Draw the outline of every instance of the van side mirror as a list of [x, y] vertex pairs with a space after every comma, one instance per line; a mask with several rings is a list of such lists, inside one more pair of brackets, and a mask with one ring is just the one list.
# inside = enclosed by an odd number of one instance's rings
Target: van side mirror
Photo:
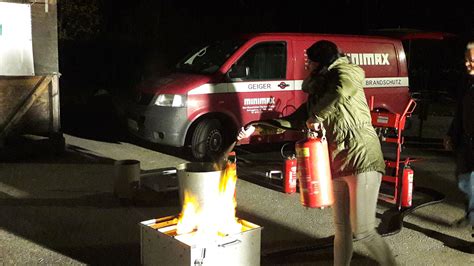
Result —
[[248, 66], [240, 65], [235, 65], [229, 70], [228, 74], [229, 78], [233, 79], [244, 78], [248, 77], [249, 73], [250, 73], [250, 69]]

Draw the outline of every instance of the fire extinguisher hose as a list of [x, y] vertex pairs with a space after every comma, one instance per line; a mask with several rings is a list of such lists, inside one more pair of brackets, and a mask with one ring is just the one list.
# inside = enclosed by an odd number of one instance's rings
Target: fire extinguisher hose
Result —
[[274, 120], [255, 120], [257, 121], [252, 121], [245, 125], [244, 127], [247, 128], [250, 126], [254, 126], [259, 125], [268, 126], [278, 128], [285, 130], [302, 131], [302, 132], [305, 130], [301, 129], [294, 128], [288, 127], [286, 127], [280, 124]]
[[[431, 196], [431, 200], [418, 204], [411, 206], [413, 207], [403, 208], [399, 211], [397, 207], [394, 207], [386, 212], [391, 219], [389, 223], [389, 227], [385, 231], [380, 234], [383, 236], [390, 236], [396, 234], [400, 232], [403, 226], [403, 221], [404, 217], [410, 214], [414, 211], [420, 208], [443, 202], [445, 199], [445, 195], [440, 192], [430, 188], [424, 187], [415, 187], [413, 191]], [[389, 216], [391, 212], [393, 216]]]
[[[384, 215], [388, 214], [390, 221], [385, 221], [388, 227], [384, 232], [379, 232], [383, 238], [384, 237], [394, 235], [400, 232], [403, 227], [403, 221], [404, 217], [408, 215], [414, 211], [420, 208], [425, 207], [443, 202], [445, 199], [445, 195], [442, 193], [433, 189], [424, 187], [416, 187], [414, 191], [430, 196], [432, 199], [422, 203], [415, 204], [411, 207], [399, 210], [396, 206], [386, 211]], [[303, 246], [286, 249], [266, 253], [262, 256], [270, 257], [275, 256], [284, 256], [297, 253], [315, 251], [321, 250], [328, 249], [333, 247], [333, 242], [334, 236], [330, 236], [323, 239], [321, 243], [314, 245]], [[385, 219], [384, 220], [382, 216], [382, 225]], [[354, 240], [355, 243], [357, 240]]]
[[[283, 126], [272, 120], [256, 120], [258, 121], [253, 121], [248, 123], [243, 127], [246, 129], [250, 126], [261, 125], [273, 127], [278, 128], [285, 130], [304, 131], [297, 129]], [[223, 169], [225, 164], [224, 164], [228, 157], [229, 153], [233, 150], [235, 146], [238, 142], [238, 140], [234, 140], [222, 153], [221, 155], [214, 159], [214, 165], [215, 163], [217, 169]]]

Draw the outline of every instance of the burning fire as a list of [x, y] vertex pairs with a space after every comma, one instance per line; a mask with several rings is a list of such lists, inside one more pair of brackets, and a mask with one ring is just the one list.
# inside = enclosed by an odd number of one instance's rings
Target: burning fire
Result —
[[188, 191], [184, 191], [183, 207], [178, 219], [177, 230], [177, 235], [181, 235], [191, 233], [206, 237], [233, 234], [241, 231], [242, 225], [237, 220], [235, 216], [236, 201], [234, 196], [235, 192], [237, 177], [235, 163], [228, 163], [220, 178], [220, 185], [214, 189], [219, 190], [218, 199], [211, 202], [212, 206], [204, 209], [200, 208], [198, 200]]

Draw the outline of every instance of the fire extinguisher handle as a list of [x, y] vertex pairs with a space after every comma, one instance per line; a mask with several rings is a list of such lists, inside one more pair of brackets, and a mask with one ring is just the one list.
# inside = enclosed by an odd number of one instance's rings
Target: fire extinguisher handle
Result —
[[[317, 132], [318, 130], [308, 129], [307, 133], [308, 137], [315, 138], [319, 137]], [[320, 123], [319, 127], [319, 132], [320, 130], [322, 135], [321, 139], [323, 140], [326, 140], [326, 130], [322, 123]]]
[[326, 130], [322, 122], [320, 126], [322, 134], [322, 138], [325, 139], [326, 137]]

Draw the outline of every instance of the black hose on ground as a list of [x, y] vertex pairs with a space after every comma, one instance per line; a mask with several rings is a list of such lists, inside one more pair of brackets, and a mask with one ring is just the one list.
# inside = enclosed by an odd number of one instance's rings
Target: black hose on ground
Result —
[[400, 210], [396, 207], [388, 210], [387, 213], [390, 212], [395, 213], [394, 217], [396, 217], [395, 223], [393, 223], [393, 220], [390, 220], [388, 229], [384, 232], [379, 232], [383, 236], [390, 236], [396, 234], [400, 232], [403, 226], [403, 221], [404, 217], [410, 214], [416, 210], [420, 208], [424, 207], [443, 202], [445, 199], [445, 195], [433, 189], [425, 187], [414, 187], [414, 193], [419, 192], [430, 196], [432, 200], [419, 204], [415, 204], [411, 207], [407, 208], [403, 208]]
[[[414, 192], [420, 192], [427, 195], [431, 196], [432, 200], [419, 204], [413, 206], [408, 208], [404, 208], [400, 210], [396, 206], [393, 208], [386, 211], [385, 213], [392, 212], [390, 221], [388, 221], [389, 229], [385, 232], [379, 232], [383, 238], [384, 237], [394, 235], [400, 232], [403, 227], [403, 221], [404, 217], [416, 210], [420, 208], [443, 202], [445, 198], [445, 195], [437, 191], [430, 188], [422, 187], [418, 187], [414, 189]], [[327, 238], [327, 242], [318, 244], [305, 246], [297, 247], [290, 248], [267, 253], [262, 256], [266, 257], [291, 255], [290, 254], [305, 252], [322, 250], [327, 249], [333, 247], [333, 236]], [[358, 240], [354, 240], [355, 243]]]

